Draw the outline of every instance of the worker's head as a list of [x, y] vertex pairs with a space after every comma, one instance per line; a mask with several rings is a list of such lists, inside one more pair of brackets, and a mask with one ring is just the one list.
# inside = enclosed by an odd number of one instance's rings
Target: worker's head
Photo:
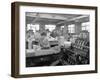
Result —
[[46, 37], [47, 36], [46, 32], [42, 32], [41, 35], [42, 37]]

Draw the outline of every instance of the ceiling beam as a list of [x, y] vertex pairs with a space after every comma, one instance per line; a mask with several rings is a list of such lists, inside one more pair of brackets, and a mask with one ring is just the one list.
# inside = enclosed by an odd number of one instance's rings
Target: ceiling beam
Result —
[[71, 19], [59, 22], [56, 24], [60, 24], [68, 22], [75, 21], [77, 20], [78, 23], [78, 20], [90, 17], [88, 16], [78, 16], [80, 17], [75, 17]]
[[[33, 25], [39, 18], [43, 18], [55, 20], [64, 20], [57, 23], [58, 25], [64, 23], [73, 21], [77, 21], [77, 22], [82, 19], [90, 17], [88, 15], [84, 15], [76, 17], [76, 15], [74, 16], [73, 14], [73, 17], [69, 15], [66, 14], [66, 17], [61, 15], [55, 15], [57, 14], [54, 15], [46, 14], [32, 13], [27, 13], [26, 16], [29, 17], [34, 17], [35, 18], [32, 22]], [[67, 18], [67, 16], [68, 16], [68, 17]]]
[[37, 13], [35, 18], [31, 23], [33, 24], [40, 18], [39, 13]]
[[[63, 20], [67, 20], [69, 18], [62, 16], [56, 15], [44, 14], [40, 14], [38, 13], [40, 18], [44, 18], [51, 19]], [[27, 17], [37, 17], [37, 15], [30, 13], [26, 14]]]

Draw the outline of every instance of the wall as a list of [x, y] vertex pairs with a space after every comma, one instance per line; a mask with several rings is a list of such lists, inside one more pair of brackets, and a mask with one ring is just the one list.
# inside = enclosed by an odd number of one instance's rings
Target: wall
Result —
[[[11, 2], [16, 0], [1, 0], [0, 5], [0, 11], [1, 9], [0, 14], [0, 55], [1, 53], [0, 58], [0, 80], [18, 80], [11, 77], [10, 76], [10, 69], [11, 65], [10, 62], [11, 64], [10, 58], [11, 60]], [[51, 77], [46, 77], [32, 78], [28, 78], [24, 79], [26, 78], [18, 79], [19, 80], [100, 80], [100, 58], [99, 57], [98, 64], [99, 63], [98, 65], [99, 69], [99, 73], [95, 74], [88, 74], [72, 75], [57, 76]], [[63, 4], [72, 4], [81, 5], [98, 6], [100, 10], [100, 0], [18, 0], [21, 1], [26, 1], [35, 2], [48, 3]], [[98, 23], [100, 20], [100, 16], [98, 16]], [[99, 28], [100, 28], [100, 27], [99, 27], [98, 28], [98, 33], [100, 34]], [[98, 42], [99, 40], [100, 41], [100, 37], [98, 37]], [[98, 58], [99, 56], [100, 57], [100, 54], [98, 54]], [[100, 11], [97, 13], [100, 14]], [[100, 26], [100, 24], [98, 25], [99, 26]], [[98, 44], [100, 43], [100, 42], [99, 42]], [[100, 45], [99, 46], [100, 48]], [[99, 51], [100, 53], [100, 50]]]

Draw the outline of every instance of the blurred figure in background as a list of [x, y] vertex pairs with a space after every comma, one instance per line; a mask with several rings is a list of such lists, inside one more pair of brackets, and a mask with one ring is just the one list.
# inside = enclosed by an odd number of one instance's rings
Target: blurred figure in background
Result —
[[47, 38], [49, 39], [50, 37], [51, 31], [50, 33], [49, 29], [46, 29]]
[[31, 29], [27, 31], [26, 34], [26, 49], [32, 49], [32, 42], [34, 39], [34, 34], [33, 29], [32, 31]]
[[50, 46], [49, 41], [48, 41], [46, 32], [45, 32], [41, 33], [40, 43], [39, 41], [41, 47], [44, 48], [49, 48]]
[[34, 33], [34, 37], [37, 42], [40, 38], [41, 36], [41, 35], [39, 31], [38, 30]]

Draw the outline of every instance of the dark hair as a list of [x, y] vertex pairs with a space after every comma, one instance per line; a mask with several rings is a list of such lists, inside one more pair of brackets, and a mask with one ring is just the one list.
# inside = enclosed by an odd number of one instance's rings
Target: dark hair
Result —
[[47, 35], [46, 32], [42, 32], [41, 35], [42, 36], [46, 36]]

